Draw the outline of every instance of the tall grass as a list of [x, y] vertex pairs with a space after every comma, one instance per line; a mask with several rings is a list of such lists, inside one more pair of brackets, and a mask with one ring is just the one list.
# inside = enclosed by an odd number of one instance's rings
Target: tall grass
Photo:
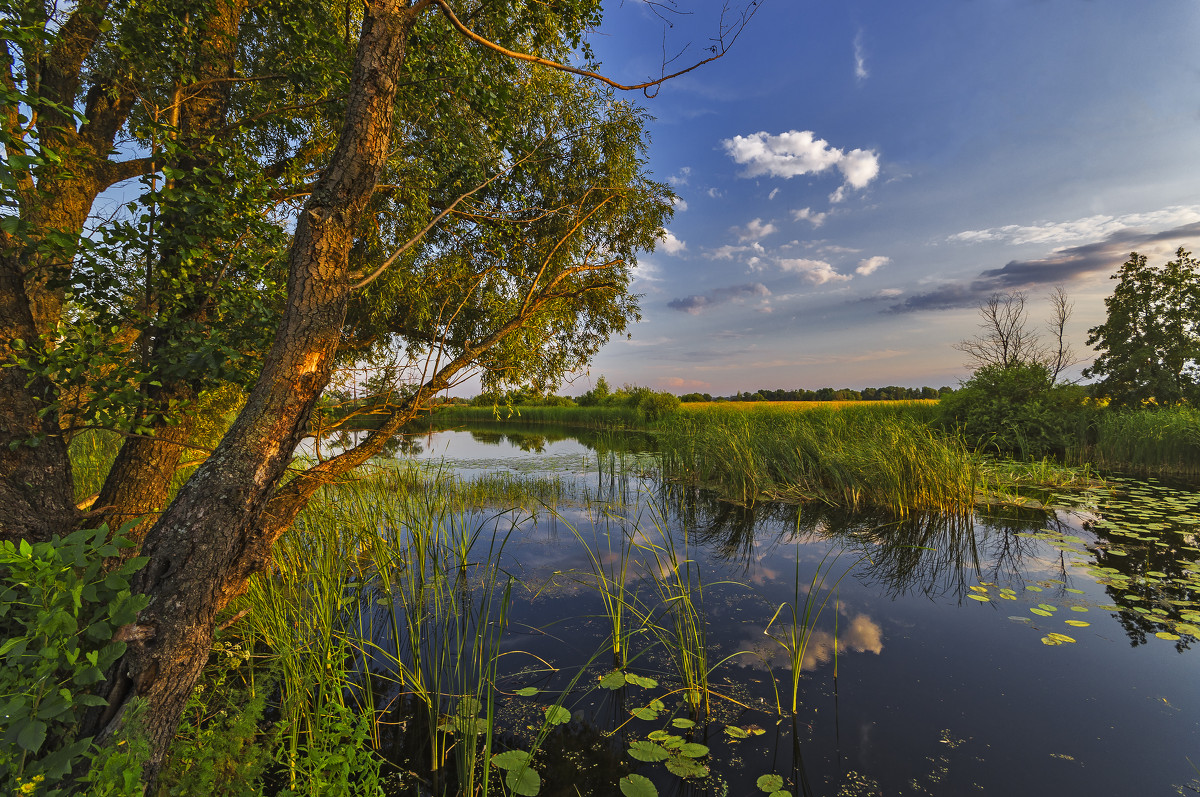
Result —
[[790, 500], [818, 500], [855, 509], [873, 505], [902, 516], [917, 510], [964, 511], [974, 506], [977, 464], [959, 440], [941, 434], [926, 423], [933, 412], [928, 405], [895, 403], [811, 409], [803, 412], [769, 407], [747, 410], [714, 406], [668, 416], [659, 430], [664, 472], [668, 477], [716, 489], [728, 499], [747, 504], [763, 497]]
[[1089, 462], [1099, 468], [1146, 474], [1200, 476], [1200, 409], [1187, 407], [1135, 410], [1105, 410], [1092, 414], [1090, 428], [1082, 433], [1069, 455], [1076, 461]]

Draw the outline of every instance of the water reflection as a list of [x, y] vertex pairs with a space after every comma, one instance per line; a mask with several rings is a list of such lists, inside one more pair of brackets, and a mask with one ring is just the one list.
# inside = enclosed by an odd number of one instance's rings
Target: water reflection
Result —
[[[694, 489], [659, 484], [629, 439], [543, 428], [529, 432], [506, 425], [455, 433], [472, 448], [459, 460], [441, 436], [423, 437], [425, 454], [465, 473], [531, 465], [549, 471], [567, 449], [585, 467], [563, 472], [581, 485], [575, 499], [531, 520], [505, 552], [505, 567], [520, 579], [503, 649], [525, 655], [499, 678], [503, 691], [534, 684], [550, 696], [565, 691], [573, 722], [551, 735], [544, 794], [570, 793], [571, 778], [586, 770], [592, 794], [610, 793], [614, 776], [638, 767], [624, 752], [630, 742], [660, 727], [629, 719], [646, 695], [632, 688], [613, 694], [594, 686], [612, 664], [602, 649], [609, 633], [590, 565], [569, 525], [596, 549], [601, 566], [615, 574], [623, 545], [655, 545], [661, 529], [679, 541], [686, 530], [690, 557], [705, 571], [704, 605], [713, 662], [742, 650], [712, 676], [740, 703], [725, 705], [695, 737], [713, 749], [714, 778], [696, 784], [654, 774], [661, 794], [755, 793], [754, 779], [767, 771], [785, 774], [792, 793], [970, 793], [979, 789], [1021, 793], [1147, 793], [1147, 777], [1162, 787], [1193, 776], [1184, 758], [1200, 748], [1200, 687], [1182, 658], [1200, 631], [1199, 501], [1197, 495], [1138, 489], [1101, 496], [1087, 509], [995, 511], [968, 516], [917, 515], [900, 521], [874, 513], [848, 513], [825, 506], [730, 505]], [[826, 556], [839, 550], [850, 573], [842, 582], [798, 663], [803, 715], [781, 722], [774, 703], [794, 661], [764, 631], [778, 606], [807, 596], [808, 579]], [[660, 680], [662, 693], [677, 687], [667, 656], [644, 635], [645, 647], [630, 667]], [[732, 725], [768, 729], [762, 739], [731, 742], [722, 729]], [[624, 571], [618, 581], [633, 591], [654, 576], [646, 565]], [[517, 731], [537, 722], [526, 705], [512, 699], [510, 720]], [[1076, 643], [1050, 648], [1038, 638], [1068, 631]], [[531, 680], [526, 666], [534, 655], [553, 665]]]

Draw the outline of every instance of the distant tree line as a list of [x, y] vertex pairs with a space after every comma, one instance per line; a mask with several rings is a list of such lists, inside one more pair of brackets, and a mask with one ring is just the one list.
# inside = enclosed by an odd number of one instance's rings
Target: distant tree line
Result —
[[826, 387], [817, 390], [801, 389], [760, 389], [754, 392], [740, 392], [727, 397], [719, 396], [715, 397], [707, 393], [691, 393], [680, 396], [682, 402], [692, 402], [729, 401], [733, 402], [758, 401], [875, 401], [929, 399], [936, 399], [943, 395], [953, 392], [951, 387], [932, 388], [928, 386], [916, 388], [891, 385], [884, 387], [870, 387], [859, 390], [847, 388], [837, 389]]

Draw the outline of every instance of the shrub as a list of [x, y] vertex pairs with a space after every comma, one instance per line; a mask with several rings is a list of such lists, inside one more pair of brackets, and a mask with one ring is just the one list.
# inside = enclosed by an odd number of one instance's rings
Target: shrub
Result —
[[970, 445], [987, 452], [1021, 458], [1039, 458], [1049, 455], [1062, 456], [1077, 437], [1075, 430], [1083, 413], [1084, 390], [1076, 385], [1053, 385], [1049, 369], [1038, 363], [1022, 363], [1007, 366], [990, 365], [980, 368], [952, 394], [944, 396], [938, 405], [940, 420], [945, 427], [958, 430]]
[[129, 578], [147, 560], [135, 557], [106, 573], [105, 560], [118, 555], [120, 548], [130, 545], [119, 531], [110, 541], [108, 527], [79, 531], [38, 544], [0, 542], [0, 674], [0, 782], [27, 784], [36, 780], [39, 795], [58, 794], [55, 784], [67, 776], [78, 762], [91, 754], [91, 737], [76, 738], [76, 727], [86, 707], [106, 705], [92, 690], [104, 677], [105, 672], [124, 652], [126, 643], [112, 640], [117, 629], [133, 621], [147, 599], [130, 594]]

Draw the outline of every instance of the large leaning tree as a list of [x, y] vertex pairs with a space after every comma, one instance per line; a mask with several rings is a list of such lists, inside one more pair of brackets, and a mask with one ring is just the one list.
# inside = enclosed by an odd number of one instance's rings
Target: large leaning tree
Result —
[[1096, 388], [1115, 405], [1134, 407], [1151, 405], [1168, 406], [1184, 402], [1194, 405], [1200, 402], [1200, 265], [1190, 253], [1180, 246], [1174, 259], [1161, 266], [1149, 266], [1146, 256], [1134, 252], [1112, 278], [1119, 281], [1112, 295], [1106, 299], [1107, 317], [1104, 323], [1090, 329], [1087, 343], [1098, 351], [1096, 361], [1084, 372], [1085, 376], [1100, 377]]
[[[0, 501], [3, 538], [41, 540], [83, 524], [145, 517], [141, 553], [149, 559], [135, 586], [151, 603], [120, 635], [128, 645], [85, 732], [112, 733], [134, 696], [146, 700], [152, 780], [211, 645], [215, 616], [269, 560], [271, 545], [317, 488], [382, 449], [390, 433], [465, 370], [482, 366], [490, 383], [556, 380], [637, 315], [629, 274], [636, 250], [650, 248], [670, 209], [669, 190], [645, 176], [643, 119], [609, 90], [653, 87], [672, 75], [625, 86], [567, 61], [587, 51], [584, 35], [601, 19], [597, 0], [545, 4], [395, 0], [350, 2], [246, 0], [121, 2], [100, 0], [64, 7], [35, 0], [7, 0], [3, 11], [0, 247]], [[337, 364], [369, 357], [383, 347], [418, 374], [387, 406], [387, 420], [356, 447], [286, 480], [284, 474]], [[76, 505], [66, 445], [71, 432], [92, 427], [114, 429], [126, 438], [108, 479], [86, 516]], [[167, 507], [164, 496], [207, 395], [244, 390], [244, 405], [229, 431]], [[753, 12], [754, 5], [725, 19], [702, 63], [722, 56]], [[96, 201], [107, 189], [137, 179], [136, 199], [98, 219]]]

